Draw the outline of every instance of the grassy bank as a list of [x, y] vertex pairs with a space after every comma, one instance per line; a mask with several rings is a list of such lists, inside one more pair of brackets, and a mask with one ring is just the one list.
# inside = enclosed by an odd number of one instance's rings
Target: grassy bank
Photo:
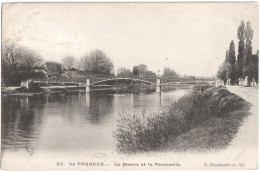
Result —
[[213, 88], [203, 92], [193, 92], [181, 98], [176, 102], [167, 107], [161, 114], [132, 113], [127, 113], [123, 112], [121, 115], [121, 119], [118, 120], [118, 127], [114, 134], [118, 142], [117, 145], [117, 151], [124, 153], [135, 153], [139, 152], [171, 150], [178, 151], [194, 150], [199, 151], [215, 150], [224, 148], [229, 145], [229, 144], [235, 136], [243, 120], [248, 114], [249, 104], [240, 97], [230, 92], [223, 88]]

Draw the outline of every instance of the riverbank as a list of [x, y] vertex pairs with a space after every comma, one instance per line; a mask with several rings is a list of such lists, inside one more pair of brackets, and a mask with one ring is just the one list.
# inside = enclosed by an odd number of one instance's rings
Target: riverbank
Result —
[[43, 94], [48, 93], [58, 93], [75, 92], [84, 92], [85, 90], [85, 88], [84, 87], [72, 86], [52, 86], [48, 87], [43, 87], [35, 89], [28, 89], [24, 87], [10, 87], [12, 88], [6, 87], [2, 87], [1, 90], [2, 96], [6, 96], [10, 95], [17, 96], [30, 96]]
[[227, 89], [223, 88], [211, 88], [204, 92], [194, 92], [183, 97], [168, 107], [160, 114], [123, 114], [119, 122], [115, 136], [118, 142], [117, 147], [117, 151], [124, 153], [134, 153], [152, 151], [173, 151], [177, 152], [190, 151], [201, 151], [220, 150], [226, 148], [232, 141], [236, 135], [245, 117], [249, 115], [250, 104], [240, 97], [230, 92]]

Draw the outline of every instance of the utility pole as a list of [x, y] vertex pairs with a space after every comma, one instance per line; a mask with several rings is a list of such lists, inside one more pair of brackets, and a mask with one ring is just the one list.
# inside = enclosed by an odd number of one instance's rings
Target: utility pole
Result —
[[167, 70], [168, 64], [167, 66], [168, 58], [166, 58], [166, 64], [164, 70], [164, 74], [162, 75], [165, 75], [165, 71]]

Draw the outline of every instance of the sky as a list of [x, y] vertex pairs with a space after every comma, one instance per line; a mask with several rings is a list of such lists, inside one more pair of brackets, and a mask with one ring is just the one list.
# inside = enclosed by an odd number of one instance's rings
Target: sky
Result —
[[164, 67], [170, 67], [180, 74], [199, 76], [215, 76], [218, 68], [225, 59], [226, 50], [228, 50], [231, 40], [235, 41], [236, 55], [238, 46], [237, 29], [241, 20], [250, 21], [254, 32], [252, 43], [254, 54], [258, 49], [259, 28], [258, 21], [258, 4], [255, 2], [245, 2], [243, 3], [8, 3], [4, 4], [2, 12], [2, 41], [12, 41], [37, 51], [46, 61], [53, 61], [62, 62], [62, 57], [69, 55], [73, 55], [78, 59], [96, 49], [100, 49], [110, 58], [114, 65], [116, 72], [119, 67], [124, 67], [132, 69], [134, 65], [142, 64], [146, 64], [149, 69], [157, 73], [158, 69], [162, 72]]

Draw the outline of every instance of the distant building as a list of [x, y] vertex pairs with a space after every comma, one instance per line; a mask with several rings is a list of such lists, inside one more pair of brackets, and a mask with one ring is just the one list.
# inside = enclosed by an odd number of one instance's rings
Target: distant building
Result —
[[37, 68], [33, 69], [34, 72], [38, 72], [47, 73], [46, 69], [42, 68]]
[[139, 77], [157, 77], [157, 75], [153, 72], [149, 70], [145, 70], [147, 71], [139, 72]]
[[33, 72], [40, 73], [44, 74], [39, 78], [39, 77], [33, 79], [36, 80], [34, 79], [38, 80], [36, 79], [42, 79], [43, 78], [47, 79], [52, 77], [52, 74], [48, 72], [45, 68], [37, 68], [33, 69]]
[[75, 68], [71, 68], [73, 69], [69, 69], [68, 71], [64, 71], [66, 72], [62, 74], [63, 77], [70, 78], [79, 78], [80, 76], [78, 72], [77, 72]]
[[37, 68], [33, 69], [33, 72], [42, 73], [45, 75], [49, 75], [48, 74], [50, 75], [46, 69], [42, 68]]
[[60, 63], [48, 61], [46, 62], [45, 63], [45, 68], [49, 74], [52, 74], [54, 76], [61, 75], [63, 71], [62, 65]]

